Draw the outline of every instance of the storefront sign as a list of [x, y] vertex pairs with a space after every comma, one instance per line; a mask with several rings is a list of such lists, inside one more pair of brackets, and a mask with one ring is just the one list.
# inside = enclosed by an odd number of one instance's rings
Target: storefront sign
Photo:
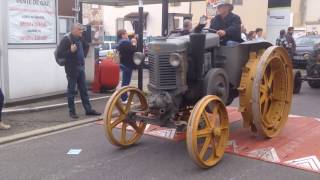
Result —
[[8, 0], [8, 40], [9, 44], [31, 44], [56, 43], [56, 0]]

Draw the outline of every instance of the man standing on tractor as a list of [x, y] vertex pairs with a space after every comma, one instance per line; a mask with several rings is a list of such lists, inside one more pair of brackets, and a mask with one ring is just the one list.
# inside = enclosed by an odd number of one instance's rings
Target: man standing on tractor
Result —
[[221, 45], [234, 46], [244, 41], [242, 39], [241, 36], [241, 20], [239, 16], [233, 13], [232, 12], [233, 8], [232, 4], [221, 1], [217, 4], [217, 8], [218, 14], [211, 20], [210, 29], [216, 30], [221, 39]]

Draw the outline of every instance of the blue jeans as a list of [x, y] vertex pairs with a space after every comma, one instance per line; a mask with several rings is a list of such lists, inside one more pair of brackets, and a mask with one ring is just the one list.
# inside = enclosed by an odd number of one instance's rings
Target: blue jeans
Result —
[[226, 42], [226, 46], [232, 47], [236, 46], [240, 44], [239, 42], [229, 40], [229, 41]]
[[[133, 71], [132, 69], [121, 64], [120, 67], [120, 68], [122, 72], [122, 80], [121, 87], [126, 86], [128, 86], [130, 84], [132, 75], [132, 71]], [[128, 97], [127, 93], [123, 94], [121, 96], [122, 101], [126, 101]]]
[[85, 73], [84, 66], [79, 66], [78, 69], [79, 72], [77, 77], [71, 77], [67, 75], [68, 84], [67, 91], [67, 95], [69, 112], [74, 113], [75, 113], [75, 105], [74, 101], [76, 93], [76, 84], [79, 90], [82, 103], [83, 106], [86, 112], [88, 112], [92, 110], [91, 105], [90, 103], [88, 94], [87, 89], [85, 77]]

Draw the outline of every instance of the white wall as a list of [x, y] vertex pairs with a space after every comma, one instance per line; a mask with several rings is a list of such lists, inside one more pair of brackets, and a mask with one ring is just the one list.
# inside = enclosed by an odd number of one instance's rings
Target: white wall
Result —
[[308, 21], [316, 21], [320, 20], [319, 5], [320, 0], [319, 2], [319, 0], [305, 0], [307, 1], [307, 5], [306, 5], [307, 7], [305, 16], [305, 20]]
[[33, 96], [39, 96], [59, 92], [66, 91], [67, 83], [65, 75], [64, 68], [57, 65], [53, 56], [54, 48], [48, 48], [46, 49], [8, 49], [8, 63], [9, 93], [7, 98], [13, 99], [26, 98]]
[[[106, 33], [106, 35], [116, 35], [116, 19], [118, 18], [122, 18], [129, 13], [134, 12], [138, 12], [138, 6], [112, 7], [114, 6], [105, 6], [103, 7], [104, 11], [104, 26]], [[162, 5], [160, 4], [156, 4], [154, 5], [144, 5], [144, 12], [148, 12], [149, 13], [147, 17], [147, 30], [148, 35], [157, 36], [161, 35], [162, 17]], [[189, 13], [189, 2], [185, 2], [178, 6], [169, 6], [169, 13]], [[125, 28], [126, 28], [128, 32], [133, 32], [132, 26], [130, 22], [126, 22], [125, 24]]]

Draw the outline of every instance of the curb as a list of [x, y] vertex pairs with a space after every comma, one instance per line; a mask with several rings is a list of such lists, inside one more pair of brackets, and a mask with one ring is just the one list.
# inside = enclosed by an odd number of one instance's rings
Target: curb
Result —
[[43, 128], [25, 132], [9, 136], [1, 138], [0, 139], [0, 145], [20, 140], [29, 138], [35, 136], [46, 134], [70, 128], [87, 124], [101, 120], [103, 120], [102, 119], [101, 115], [100, 117], [90, 118], [85, 119], [72, 122], [64, 123], [59, 125]]
[[[60, 103], [56, 104], [42, 106], [34, 107], [25, 108], [15, 109], [4, 109], [2, 112], [2, 114], [6, 114], [6, 115], [15, 113], [19, 113], [34, 112], [45, 110], [57, 108], [67, 106], [67, 103]], [[101, 96], [103, 97], [91, 98], [90, 101], [94, 101], [98, 100], [105, 99], [109, 98], [111, 96]], [[75, 100], [75, 104], [81, 103], [81, 100], [77, 100], [76, 102]]]

